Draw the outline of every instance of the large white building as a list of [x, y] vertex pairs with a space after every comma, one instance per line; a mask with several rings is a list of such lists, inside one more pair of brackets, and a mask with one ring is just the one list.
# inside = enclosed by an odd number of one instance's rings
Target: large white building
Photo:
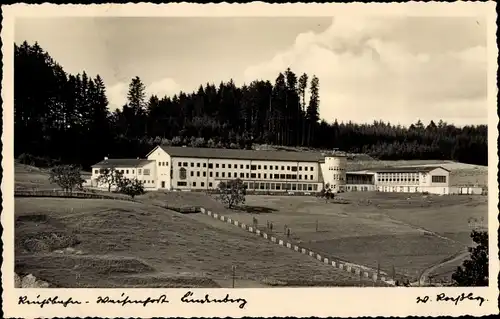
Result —
[[425, 192], [435, 194], [450, 194], [450, 171], [440, 166], [431, 166], [413, 167], [399, 167], [372, 169], [362, 171], [346, 172], [346, 191], [368, 191], [393, 192], [416, 193], [421, 193]]
[[321, 191], [325, 184], [329, 184], [334, 191], [340, 191], [345, 183], [345, 177], [346, 157], [336, 155], [324, 155], [320, 153], [306, 152], [265, 151], [185, 147], [157, 146], [150, 153], [146, 155], [147, 159], [107, 159], [94, 165], [92, 169], [92, 186], [107, 188], [107, 185], [98, 185], [97, 179], [105, 168], [112, 168], [123, 171], [125, 177], [134, 177], [145, 182], [146, 187], [152, 189], [177, 190], [208, 190], [217, 188], [220, 182], [239, 178], [244, 182], [249, 191], [262, 192], [302, 192], [309, 193]]

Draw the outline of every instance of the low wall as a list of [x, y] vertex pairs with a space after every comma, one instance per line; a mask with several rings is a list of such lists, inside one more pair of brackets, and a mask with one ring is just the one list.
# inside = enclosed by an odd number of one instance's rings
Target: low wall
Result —
[[395, 285], [395, 281], [388, 277], [386, 273], [371, 269], [371, 268], [339, 260], [331, 257], [329, 258], [308, 249], [301, 247], [298, 245], [285, 239], [280, 239], [261, 230], [252, 225], [248, 225], [211, 211], [204, 208], [200, 208], [200, 212], [220, 221], [228, 223], [264, 238], [265, 239], [279, 245], [295, 251], [295, 252], [307, 255], [316, 259], [320, 262], [330, 265], [335, 268], [354, 274], [364, 279], [368, 279], [375, 282], [379, 281], [389, 285]]

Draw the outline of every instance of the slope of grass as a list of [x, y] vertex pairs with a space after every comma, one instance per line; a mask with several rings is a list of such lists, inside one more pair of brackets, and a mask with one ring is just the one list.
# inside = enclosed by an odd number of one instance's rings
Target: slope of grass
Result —
[[[30, 273], [59, 287], [160, 287], [185, 285], [202, 287], [217, 286], [216, 282], [230, 278], [232, 265], [237, 265], [237, 278], [253, 281], [258, 285], [267, 281], [277, 281], [285, 284], [301, 282], [313, 285], [360, 285], [358, 278], [308, 257], [270, 243], [235, 227], [219, 228], [198, 221], [192, 216], [186, 216], [153, 206], [122, 201], [32, 198], [15, 199], [16, 226], [15, 231], [16, 272], [23, 274]], [[30, 242], [39, 241], [37, 245], [25, 245]], [[364, 281], [363, 285], [373, 285]], [[67, 247], [73, 248], [69, 253]]]

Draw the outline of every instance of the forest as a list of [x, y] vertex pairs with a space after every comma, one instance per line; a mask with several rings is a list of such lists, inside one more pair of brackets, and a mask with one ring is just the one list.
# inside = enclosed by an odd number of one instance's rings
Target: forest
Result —
[[314, 75], [296, 74], [290, 68], [278, 74], [274, 82], [257, 80], [239, 87], [230, 79], [226, 82], [201, 84], [195, 92], [180, 92], [172, 96], [147, 96], [145, 85], [138, 75], [130, 80], [127, 102], [121, 109], [109, 110], [104, 80], [98, 75], [91, 77], [83, 70], [78, 74], [68, 74], [38, 43], [30, 44], [26, 42], [15, 46], [14, 69], [14, 151], [16, 157], [43, 158], [48, 160], [82, 165], [85, 169], [107, 156], [111, 158], [130, 157], [144, 157], [155, 145], [162, 144], [226, 148], [249, 148], [256, 144], [291, 146], [328, 150], [335, 149], [351, 153], [363, 153], [383, 160], [410, 159], [443, 159], [487, 166], [487, 125], [456, 126], [439, 120], [424, 124], [419, 120], [408, 127], [377, 121], [361, 124], [350, 122], [327, 121], [319, 117], [320, 95], [320, 79]]

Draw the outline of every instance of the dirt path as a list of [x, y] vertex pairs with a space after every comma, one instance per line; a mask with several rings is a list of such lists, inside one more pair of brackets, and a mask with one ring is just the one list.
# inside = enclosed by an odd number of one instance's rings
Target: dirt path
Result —
[[441, 262], [437, 264], [432, 265], [424, 270], [421, 274], [418, 281], [412, 284], [413, 285], [425, 285], [429, 283], [429, 279], [428, 278], [430, 273], [434, 272], [437, 269], [449, 263], [455, 262], [455, 261], [464, 259], [465, 258], [469, 255], [469, 251], [464, 251], [455, 255], [451, 258]]

